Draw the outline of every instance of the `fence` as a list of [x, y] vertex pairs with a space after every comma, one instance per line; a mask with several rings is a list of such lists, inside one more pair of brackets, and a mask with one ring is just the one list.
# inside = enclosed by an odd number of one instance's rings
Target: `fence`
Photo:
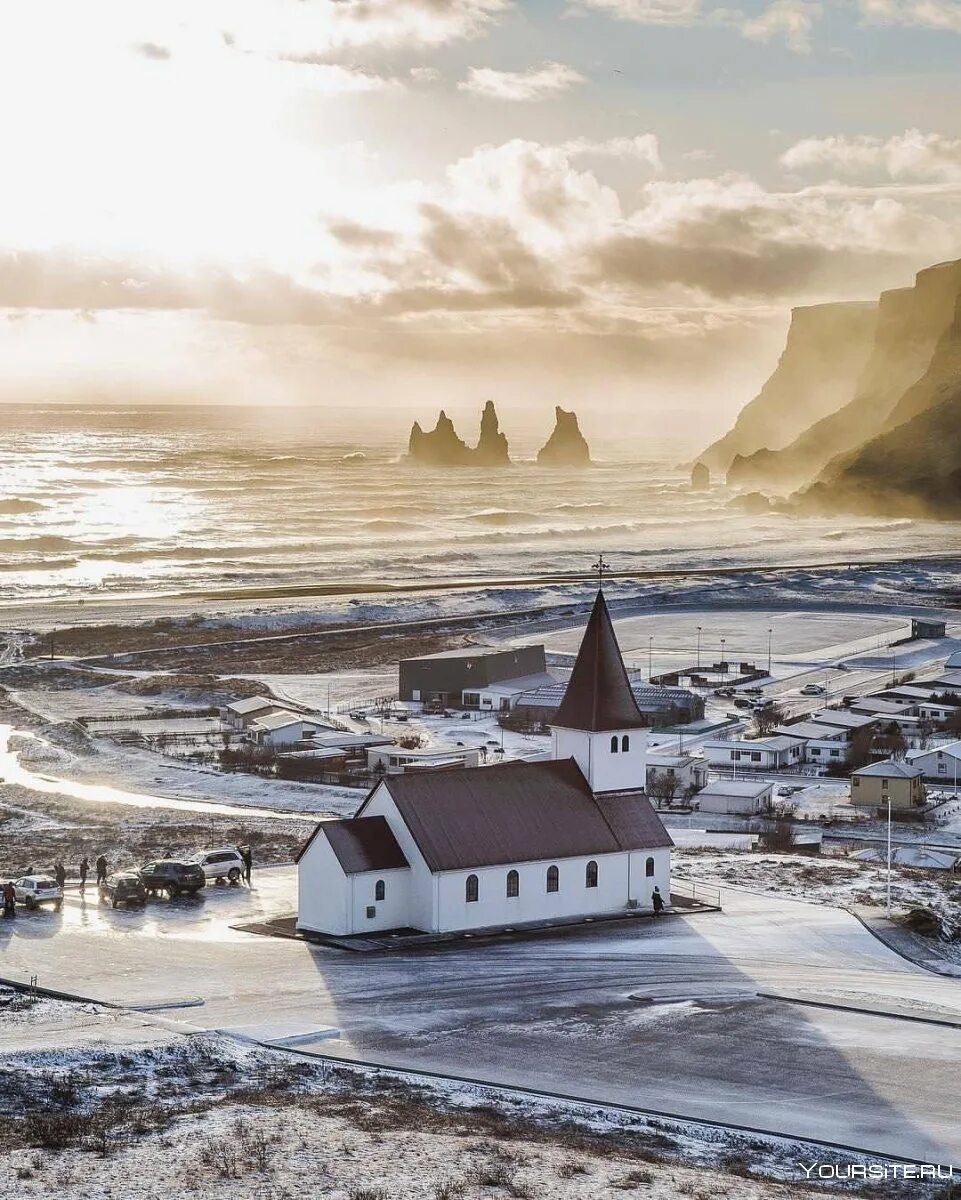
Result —
[[682, 879], [672, 875], [671, 884], [672, 901], [681, 905], [690, 904], [702, 905], [721, 908], [721, 896], [719, 888], [691, 879]]

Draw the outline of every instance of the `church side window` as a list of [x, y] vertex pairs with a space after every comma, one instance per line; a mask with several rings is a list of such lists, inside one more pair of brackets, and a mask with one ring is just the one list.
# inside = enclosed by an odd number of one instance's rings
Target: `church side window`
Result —
[[479, 883], [477, 875], [472, 874], [467, 877], [465, 887], [465, 898], [466, 902], [477, 902], [479, 898]]
[[549, 893], [555, 893], [559, 891], [559, 869], [555, 864], [548, 868], [546, 875], [546, 891]]
[[647, 877], [654, 877], [655, 873], [655, 861], [653, 857], [647, 857], [646, 864], [645, 873]]
[[621, 752], [628, 752], [630, 747], [630, 740], [628, 735], [624, 735], [621, 740]]
[[592, 860], [587, 863], [585, 878], [585, 886], [588, 888], [596, 888], [598, 885], [598, 865], [596, 861]]
[[375, 901], [384, 901], [386, 889], [384, 880], [377, 880], [375, 884]]
[[506, 887], [506, 896], [509, 898], [515, 898], [519, 896], [519, 871], [511, 869], [507, 874]]
[[618, 737], [615, 735], [611, 737], [610, 746], [611, 753], [618, 753]]

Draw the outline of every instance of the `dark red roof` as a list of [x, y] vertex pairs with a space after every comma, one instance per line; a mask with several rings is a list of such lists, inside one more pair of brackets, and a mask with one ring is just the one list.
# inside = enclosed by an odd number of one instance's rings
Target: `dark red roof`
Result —
[[297, 855], [298, 862], [319, 832], [326, 837], [345, 874], [355, 874], [364, 872], [405, 868], [409, 865], [385, 818], [381, 816], [370, 816], [320, 822], [308, 841]]
[[645, 723], [635, 699], [619, 648], [603, 592], [599, 591], [584, 634], [566, 692], [552, 724], [564, 728], [594, 732], [642, 727]]
[[383, 781], [431, 871], [441, 871], [598, 854], [671, 845], [670, 838], [646, 797], [636, 792], [598, 802], [573, 759], [533, 763], [518, 762], [425, 775], [390, 775]]

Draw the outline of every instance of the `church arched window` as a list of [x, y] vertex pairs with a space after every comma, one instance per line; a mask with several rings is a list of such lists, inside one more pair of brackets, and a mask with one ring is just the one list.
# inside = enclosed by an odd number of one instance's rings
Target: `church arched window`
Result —
[[586, 864], [585, 881], [586, 888], [596, 888], [598, 885], [598, 865], [596, 861], [592, 860]]
[[467, 877], [465, 887], [465, 898], [466, 902], [477, 902], [479, 898], [479, 883], [477, 874], [472, 874]]
[[623, 735], [621, 741], [621, 752], [628, 752], [630, 748], [630, 740], [628, 735]]
[[547, 893], [555, 893], [559, 891], [559, 869], [555, 864], [548, 868], [546, 875], [546, 889]]
[[385, 898], [386, 889], [384, 880], [377, 880], [375, 884], [375, 901], [383, 901]]
[[610, 747], [611, 753], [618, 753], [618, 749], [619, 747], [617, 734], [611, 737], [610, 743]]
[[509, 898], [515, 898], [519, 896], [519, 871], [511, 869], [507, 874], [506, 887], [506, 896]]
[[655, 861], [653, 857], [647, 857], [646, 864], [645, 873], [648, 878], [654, 877], [655, 873]]

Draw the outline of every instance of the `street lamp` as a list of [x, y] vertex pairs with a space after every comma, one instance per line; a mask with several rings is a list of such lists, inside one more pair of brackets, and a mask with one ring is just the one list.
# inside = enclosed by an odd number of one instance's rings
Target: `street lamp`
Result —
[[701, 625], [696, 627], [697, 633], [697, 668], [700, 669], [701, 665], [701, 639], [702, 629]]
[[768, 675], [771, 676], [772, 664], [772, 641], [773, 629], [769, 627], [768, 632]]
[[653, 637], [652, 634], [649, 638], [649, 662], [648, 681], [650, 684], [653, 675], [652, 660]]
[[721, 652], [721, 662], [726, 664], [725, 650], [726, 640], [725, 636], [720, 638]]
[[887, 802], [887, 819], [888, 823], [887, 830], [887, 873], [886, 896], [886, 909], [888, 920], [891, 916], [892, 861], [892, 800], [890, 790], [889, 790]]

